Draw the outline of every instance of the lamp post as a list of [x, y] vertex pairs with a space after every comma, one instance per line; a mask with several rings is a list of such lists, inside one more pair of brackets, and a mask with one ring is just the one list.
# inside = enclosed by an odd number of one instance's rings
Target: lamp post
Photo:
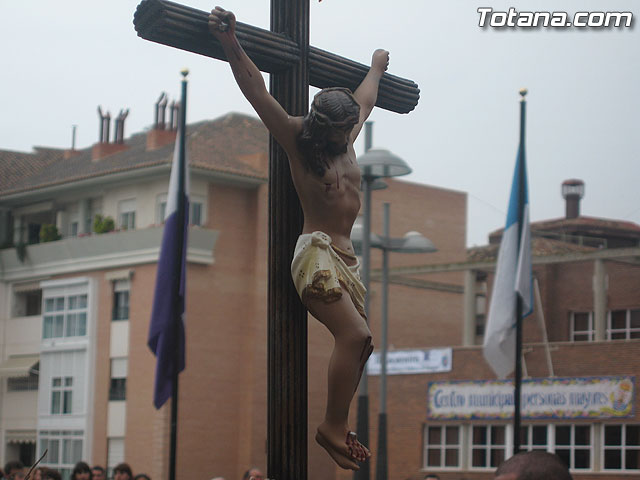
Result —
[[[381, 149], [370, 149], [371, 127], [371, 122], [366, 122], [365, 127], [366, 139], [366, 153], [358, 158], [360, 168], [362, 176], [362, 185], [364, 201], [363, 210], [363, 225], [361, 250], [362, 254], [362, 281], [366, 289], [369, 290], [370, 264], [371, 204], [371, 192], [376, 184], [381, 183], [378, 179], [405, 175], [411, 173], [411, 169], [404, 161], [387, 150]], [[357, 425], [357, 435], [366, 446], [369, 442], [368, 413], [368, 381], [365, 368], [365, 373], [362, 377], [360, 384], [358, 396]], [[354, 480], [370, 480], [369, 462], [365, 462], [359, 470], [354, 473]], [[364, 312], [369, 316], [369, 296], [365, 295]]]
[[[384, 206], [383, 227], [384, 233], [382, 237], [371, 233], [369, 237], [371, 247], [381, 249], [383, 254], [382, 275], [382, 308], [381, 331], [381, 365], [380, 388], [380, 404], [378, 430], [378, 437], [376, 469], [376, 480], [388, 480], [387, 431], [386, 399], [387, 395], [387, 356], [388, 304], [388, 278], [389, 274], [388, 259], [389, 252], [410, 253], [424, 253], [435, 252], [437, 249], [431, 241], [417, 232], [409, 232], [402, 237], [394, 238], [390, 236], [390, 204], [385, 201]], [[363, 229], [353, 229], [351, 238], [355, 249], [358, 250], [358, 246], [364, 245]]]

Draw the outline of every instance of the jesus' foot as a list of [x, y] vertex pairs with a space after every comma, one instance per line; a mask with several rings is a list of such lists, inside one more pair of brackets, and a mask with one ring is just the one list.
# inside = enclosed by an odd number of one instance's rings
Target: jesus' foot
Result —
[[371, 455], [370, 451], [363, 445], [357, 440], [357, 435], [353, 432], [348, 432], [346, 442], [350, 450], [353, 457], [354, 457], [359, 461], [366, 461]]
[[346, 438], [346, 434], [342, 434], [325, 422], [318, 427], [315, 439], [317, 443], [323, 447], [340, 467], [344, 469], [359, 470], [356, 460], [361, 456], [352, 454], [353, 449], [347, 445]]

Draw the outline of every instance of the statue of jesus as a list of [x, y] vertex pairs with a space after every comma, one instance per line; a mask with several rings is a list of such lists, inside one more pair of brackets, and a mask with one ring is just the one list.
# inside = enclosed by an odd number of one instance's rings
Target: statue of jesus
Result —
[[369, 72], [354, 92], [344, 88], [325, 88], [315, 95], [308, 114], [303, 117], [290, 116], [269, 93], [259, 70], [246, 54], [236, 38], [236, 19], [232, 12], [216, 7], [209, 17], [209, 30], [221, 43], [239, 87], [267, 128], [287, 154], [292, 177], [304, 214], [304, 226], [296, 245], [291, 268], [293, 281], [304, 305], [333, 335], [335, 343], [328, 369], [328, 394], [325, 419], [317, 429], [316, 440], [342, 469], [359, 470], [358, 462], [366, 461], [371, 455], [368, 449], [360, 443], [348, 425], [348, 412], [367, 360], [373, 350], [371, 333], [368, 327], [364, 310], [365, 289], [360, 280], [359, 264], [350, 239], [351, 229], [360, 209], [360, 173], [353, 144], [376, 103], [380, 79], [388, 67], [389, 53], [381, 49], [374, 51]]

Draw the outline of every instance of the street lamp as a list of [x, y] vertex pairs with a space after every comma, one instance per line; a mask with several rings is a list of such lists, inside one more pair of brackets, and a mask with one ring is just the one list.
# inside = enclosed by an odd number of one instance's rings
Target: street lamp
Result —
[[[384, 210], [383, 225], [384, 235], [381, 237], [373, 233], [369, 234], [369, 242], [371, 247], [381, 249], [383, 255], [382, 278], [381, 361], [380, 392], [380, 402], [376, 472], [376, 480], [388, 480], [387, 434], [386, 401], [387, 385], [387, 337], [388, 315], [388, 252], [411, 253], [429, 253], [437, 250], [432, 241], [414, 231], [409, 232], [402, 237], [394, 238], [390, 236], [390, 223], [389, 202], [383, 204]], [[365, 243], [364, 228], [360, 228], [358, 223], [352, 231], [351, 239], [356, 251]], [[364, 379], [367, 376], [365, 371]]]
[[[370, 149], [372, 122], [365, 122], [367, 137], [366, 153], [358, 158], [358, 162], [361, 171], [364, 202], [363, 209], [362, 260], [362, 281], [366, 289], [369, 290], [370, 264], [371, 202], [371, 193], [373, 186], [380, 183], [379, 179], [384, 178], [405, 175], [411, 173], [411, 168], [401, 159], [387, 150], [381, 149]], [[369, 441], [368, 414], [368, 380], [365, 372], [360, 383], [358, 398], [357, 423], [357, 434], [363, 444], [367, 445]], [[365, 462], [360, 469], [354, 473], [354, 480], [370, 480], [369, 462]], [[365, 312], [368, 317], [369, 309], [369, 296], [366, 294], [364, 305]]]

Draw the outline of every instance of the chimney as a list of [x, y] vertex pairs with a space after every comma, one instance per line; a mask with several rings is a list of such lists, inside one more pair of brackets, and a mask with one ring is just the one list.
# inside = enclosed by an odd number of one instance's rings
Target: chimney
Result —
[[119, 144], [124, 144], [124, 123], [127, 116], [128, 116], [129, 110], [125, 110], [121, 109], [118, 116], [115, 120], [114, 143]]
[[128, 148], [123, 142], [124, 120], [128, 114], [128, 109], [125, 113], [122, 109], [119, 115], [115, 120], [114, 143], [109, 143], [110, 124], [111, 118], [110, 113], [103, 114], [101, 107], [99, 105], [97, 109], [100, 118], [99, 131], [99, 139], [97, 143], [92, 146], [92, 161], [96, 161], [107, 156], [124, 150]]
[[172, 130], [177, 130], [178, 124], [179, 102], [172, 101], [170, 105], [170, 122], [169, 129]]
[[63, 158], [66, 159], [72, 158], [80, 153], [75, 147], [76, 145], [76, 135], [77, 125], [72, 125], [72, 139], [71, 148], [64, 151]]
[[154, 123], [153, 128], [148, 132], [147, 136], [146, 149], [150, 151], [158, 149], [175, 142], [176, 137], [178, 113], [180, 108], [180, 103], [173, 101], [169, 104], [168, 123], [165, 123], [165, 118], [167, 111], [168, 96], [163, 91], [155, 104]]
[[167, 97], [165, 92], [162, 92], [155, 105], [156, 110], [155, 121], [154, 129], [163, 130], [165, 129], [165, 114], [167, 102]]
[[562, 194], [566, 202], [566, 219], [572, 219], [580, 216], [580, 201], [584, 194], [584, 181], [577, 179], [568, 179], [563, 182], [562, 187]]

